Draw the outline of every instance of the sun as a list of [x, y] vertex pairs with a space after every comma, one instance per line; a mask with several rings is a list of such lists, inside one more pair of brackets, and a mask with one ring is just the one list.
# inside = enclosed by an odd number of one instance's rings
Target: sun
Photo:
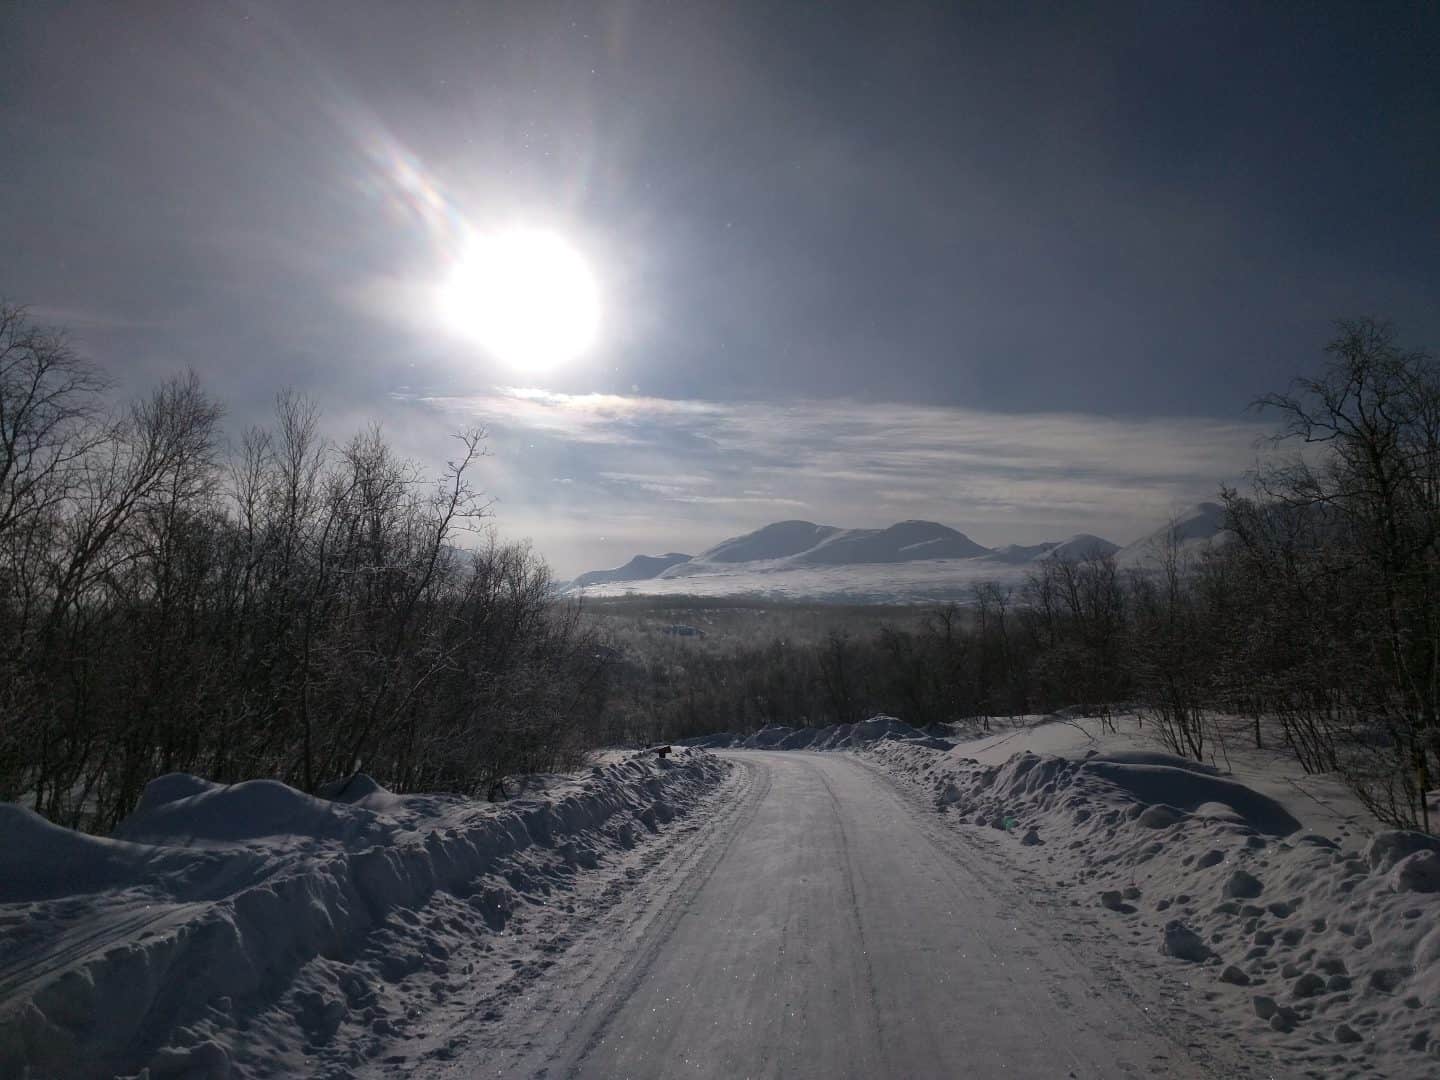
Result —
[[556, 234], [537, 230], [517, 230], [474, 238], [440, 291], [441, 315], [452, 330], [473, 341], [508, 365], [528, 371], [543, 371], [576, 359], [593, 345], [599, 328], [600, 304], [594, 277], [581, 254]]

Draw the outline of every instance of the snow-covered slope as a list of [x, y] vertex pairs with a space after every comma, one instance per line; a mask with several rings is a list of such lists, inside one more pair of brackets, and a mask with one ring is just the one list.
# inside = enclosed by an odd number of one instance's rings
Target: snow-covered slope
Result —
[[1030, 562], [1044, 556], [1059, 546], [1058, 542], [1051, 541], [1033, 545], [1010, 544], [994, 549], [988, 557], [993, 561], [1011, 564], [1021, 564]]
[[412, 1017], [451, 994], [456, 979], [502, 982], [520, 965], [534, 962], [538, 942], [513, 950], [523, 913], [582, 894], [586, 877], [597, 878], [596, 903], [621, 897], [644, 839], [710, 795], [728, 767], [702, 751], [684, 750], [673, 760], [616, 755], [580, 777], [554, 777], [543, 792], [494, 806], [451, 795], [394, 795], [359, 775], [319, 799], [266, 779], [226, 786], [175, 773], [152, 782], [141, 804], [111, 840], [76, 834], [11, 803], [0, 808], [0, 1076], [103, 1077], [149, 1069], [152, 1076], [321, 1075], [320, 1061], [345, 1062], [343, 1074], [405, 1031]]
[[[562, 590], [604, 595], [638, 592], [653, 595], [733, 596], [748, 595], [773, 599], [851, 602], [914, 603], [966, 600], [980, 581], [1017, 586], [1047, 558], [1079, 561], [1098, 555], [1113, 555], [1122, 568], [1153, 568], [1173, 526], [1168, 525], [1124, 548], [1091, 533], [1077, 533], [1062, 541], [987, 549], [957, 530], [931, 521], [909, 520], [881, 529], [848, 529], [792, 519], [728, 539], [696, 556], [638, 556], [619, 570], [592, 571], [576, 578]], [[1222, 529], [1224, 512], [1219, 504], [1203, 503], [1178, 516], [1173, 525], [1182, 556], [1187, 559], [1231, 536]]]
[[665, 556], [676, 561], [652, 574], [655, 557], [638, 557], [618, 571], [589, 572], [574, 579], [563, 591], [583, 591], [600, 595], [639, 592], [656, 595], [724, 596], [750, 594], [776, 598], [889, 602], [961, 598], [975, 581], [992, 579], [1015, 571], [1008, 564], [989, 561], [990, 551], [952, 528], [933, 522], [913, 520], [878, 529], [846, 529], [804, 521], [782, 521], [724, 541], [694, 557]]
[[811, 549], [795, 556], [797, 561], [808, 564], [858, 564], [891, 563], [935, 559], [965, 559], [988, 554], [989, 550], [971, 540], [962, 533], [935, 522], [910, 520], [879, 530], [853, 529], [833, 535]]
[[733, 564], [781, 559], [801, 554], [830, 538], [845, 531], [835, 526], [819, 525], [808, 521], [790, 520], [770, 524], [752, 532], [727, 539], [700, 554], [694, 561], [700, 564]]
[[1079, 533], [1058, 544], [1037, 558], [1051, 558], [1077, 562], [1090, 558], [1112, 555], [1122, 549], [1118, 545], [1092, 534]]
[[1224, 529], [1224, 507], [1216, 503], [1204, 502], [1188, 509], [1154, 532], [1116, 551], [1115, 558], [1117, 564], [1126, 568], [1143, 568], [1155, 565], [1173, 539], [1178, 554], [1182, 561], [1196, 557], [1212, 544], [1228, 542], [1232, 535]]
[[1123, 717], [1111, 733], [1096, 720], [1043, 721], [936, 752], [911, 739], [869, 742], [863, 754], [919, 793], [980, 844], [998, 843], [1008, 859], [1034, 872], [1034, 887], [1071, 906], [1075, 931], [1115, 962], [1148, 968], [1246, 1044], [1264, 1047], [1302, 1076], [1430, 1077], [1440, 1065], [1440, 838], [1382, 829], [1331, 778], [1302, 776], [1294, 763], [1231, 743], [1234, 771], [1168, 755], [1148, 740], [1154, 728]]
[[673, 566], [690, 561], [691, 555], [674, 552], [656, 556], [638, 555], [622, 566], [614, 569], [590, 571], [577, 576], [570, 585], [574, 588], [581, 589], [595, 585], [649, 580], [658, 576]]
[[[659, 595], [725, 596], [750, 594], [773, 598], [887, 602], [926, 601], [962, 598], [976, 581], [1022, 576], [1029, 558], [994, 557], [994, 553], [958, 531], [933, 521], [909, 520], [881, 529], [846, 529], [799, 520], [777, 522], [750, 533], [728, 539], [690, 559], [674, 554], [662, 557], [639, 556], [620, 569], [583, 573], [563, 589], [603, 595], [636, 592]], [[1038, 555], [1057, 546], [1047, 543], [1027, 550]]]
[[1034, 566], [998, 563], [986, 558], [863, 564], [807, 565], [784, 560], [726, 566], [683, 564], [650, 581], [593, 586], [584, 590], [587, 595], [622, 595], [633, 592], [654, 596], [753, 597], [774, 600], [855, 603], [922, 603], [969, 600], [975, 582], [1002, 581], [1018, 585]]
[[794, 566], [892, 563], [939, 559], [961, 559], [987, 555], [990, 551], [952, 528], [930, 521], [909, 520], [881, 529], [844, 529], [802, 521], [778, 522], [739, 537], [730, 538], [697, 556], [690, 564], [667, 576], [688, 576], [739, 563], [765, 563], [785, 560]]

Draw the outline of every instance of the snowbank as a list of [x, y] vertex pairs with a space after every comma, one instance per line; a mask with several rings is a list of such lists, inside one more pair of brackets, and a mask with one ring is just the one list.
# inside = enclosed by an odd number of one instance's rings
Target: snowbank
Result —
[[985, 762], [965, 755], [966, 747], [941, 755], [890, 739], [870, 744], [864, 756], [925, 796], [956, 825], [1019, 841], [1010, 851], [1071, 897], [1071, 903], [1096, 907], [1121, 938], [1130, 937], [1163, 963], [1195, 969], [1191, 980], [1230, 1023], [1276, 1046], [1302, 1072], [1341, 1075], [1434, 1076], [1440, 1056], [1440, 840], [1416, 833], [1359, 831], [1340, 825], [1335, 838], [1306, 830], [1307, 806], [1288, 804], [1203, 764], [1148, 750], [1095, 753], [1076, 759], [1014, 750], [999, 764], [998, 746]]
[[[313, 1049], [359, 1013], [374, 1035], [384, 1035], [394, 1022], [374, 986], [423, 970], [444, 973], [448, 939], [502, 930], [520, 902], [543, 896], [687, 810], [719, 782], [729, 766], [708, 754], [689, 750], [670, 760], [632, 758], [597, 767], [540, 795], [494, 806], [444, 795], [394, 795], [362, 775], [332, 788], [332, 799], [314, 798], [271, 780], [221, 786], [181, 774], [158, 778], [112, 840], [76, 834], [9, 803], [0, 810], [0, 1076], [107, 1076], [148, 1067], [153, 1075], [225, 1076], [285, 1060], [282, 1050], [297, 1039]], [[427, 933], [415, 914], [440, 893], [471, 914]]]

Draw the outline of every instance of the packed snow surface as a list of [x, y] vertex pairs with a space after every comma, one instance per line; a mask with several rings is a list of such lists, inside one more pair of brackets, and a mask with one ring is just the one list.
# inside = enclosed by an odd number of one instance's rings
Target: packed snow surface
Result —
[[850, 1080], [897, 1077], [1047, 1077], [1106, 1080], [1117, 1077], [1225, 1080], [1270, 1075], [1241, 1068], [1245, 1057], [1186, 1013], [1133, 987], [1122, 964], [1098, 963], [1090, 941], [1077, 940], [1070, 914], [948, 825], [927, 800], [898, 787], [857, 753], [721, 751], [739, 767], [701, 828], [525, 994], [494, 1002], [494, 1018], [479, 1023], [475, 1010], [446, 1012], [434, 1025], [466, 1048], [448, 1061], [411, 1057], [402, 1065], [413, 1080], [468, 1080], [473, 1076], [611, 1078], [823, 1077]]
[[183, 774], [155, 780], [132, 816], [108, 840], [69, 832], [11, 804], [0, 809], [0, 1076], [261, 1076], [685, 1075], [726, 1076], [775, 1070], [831, 1075], [1006, 1075], [1423, 1078], [1440, 1071], [1440, 840], [1379, 828], [1333, 778], [1302, 776], [1282, 751], [1249, 749], [1233, 729], [1207, 762], [1173, 756], [1137, 718], [1039, 717], [1000, 723], [979, 738], [961, 727], [920, 730], [884, 716], [856, 724], [706, 737], [721, 755], [677, 746], [671, 760], [614, 751], [585, 776], [536, 778], [516, 800], [494, 806], [445, 795], [397, 795], [358, 774], [312, 797], [267, 780], [221, 787]]
[[1428, 1077], [1440, 1070], [1440, 838], [1382, 829], [1333, 778], [1304, 776], [1282, 751], [1257, 751], [1231, 739], [1220, 761], [1202, 762], [1165, 752], [1136, 718], [1031, 717], [979, 738], [941, 738], [882, 715], [865, 722], [821, 728], [768, 727], [748, 736], [721, 734], [692, 741], [715, 748], [763, 750], [853, 750], [929, 802], [952, 827], [981, 841], [997, 837], [1006, 856], [1035, 873], [1039, 884], [1098, 921], [1095, 932], [1117, 940], [1162, 977], [1178, 971], [1182, 990], [1258, 1052], [1268, 1050], [1275, 1075]]
[[149, 1068], [151, 1077], [316, 1073], [322, 1060], [341, 1069], [366, 1057], [447, 992], [455, 976], [475, 972], [493, 937], [520, 923], [519, 911], [579, 890], [585, 877], [622, 882], [633, 849], [712, 792], [729, 767], [706, 752], [681, 750], [672, 759], [615, 755], [583, 776], [550, 778], [540, 793], [494, 805], [448, 795], [395, 795], [361, 774], [335, 785], [320, 799], [267, 779], [223, 786], [179, 773], [154, 780], [134, 813], [108, 839], [73, 833], [11, 803], [0, 808], [0, 1076], [104, 1077]]

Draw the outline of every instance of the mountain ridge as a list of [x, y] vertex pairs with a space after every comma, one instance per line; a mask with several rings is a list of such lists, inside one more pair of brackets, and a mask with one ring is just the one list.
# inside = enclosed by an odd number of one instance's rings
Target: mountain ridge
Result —
[[691, 561], [693, 555], [671, 552], [660, 556], [636, 555], [623, 566], [608, 570], [589, 571], [579, 575], [569, 583], [569, 587], [581, 589], [593, 585], [632, 581], [649, 580], [675, 564]]
[[1049, 558], [1080, 560], [1097, 555], [1113, 557], [1122, 567], [1139, 567], [1156, 558], [1173, 532], [1182, 553], [1190, 553], [1224, 537], [1222, 506], [1202, 502], [1177, 515], [1150, 534], [1124, 547], [1094, 534], [1077, 533], [1058, 541], [987, 548], [947, 525], [915, 518], [876, 529], [853, 529], [796, 519], [774, 522], [747, 533], [729, 537], [694, 556], [673, 552], [662, 555], [637, 555], [619, 568], [586, 572], [560, 587], [564, 593], [617, 586], [640, 586], [642, 591], [718, 594], [757, 592], [778, 595], [882, 596], [891, 585], [896, 595], [923, 597], [958, 594], [980, 580], [1020, 580], [1033, 567]]

